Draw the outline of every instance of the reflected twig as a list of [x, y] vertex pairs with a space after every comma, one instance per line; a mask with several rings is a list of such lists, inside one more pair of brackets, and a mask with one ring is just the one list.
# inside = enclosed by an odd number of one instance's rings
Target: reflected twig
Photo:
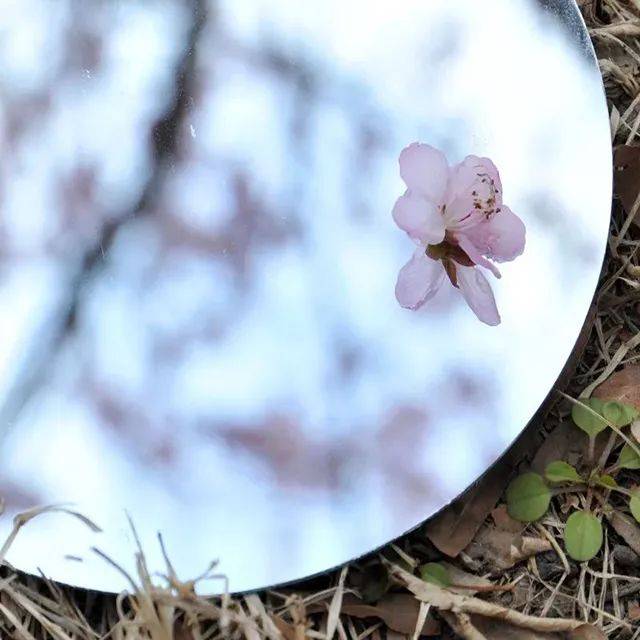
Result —
[[74, 331], [85, 291], [105, 264], [107, 256], [120, 229], [131, 221], [152, 213], [166, 177], [178, 151], [180, 133], [193, 94], [198, 45], [208, 17], [206, 0], [186, 0], [191, 10], [191, 19], [185, 44], [177, 60], [174, 75], [174, 95], [165, 112], [151, 129], [151, 154], [153, 166], [136, 202], [124, 211], [111, 216], [103, 226], [93, 245], [87, 249], [79, 261], [79, 266], [70, 277], [66, 294], [62, 296], [57, 307], [57, 312], [52, 315], [22, 366], [6, 396], [6, 400], [0, 409], [0, 438], [5, 436], [31, 398], [46, 380], [56, 360], [56, 356], [68, 335]]

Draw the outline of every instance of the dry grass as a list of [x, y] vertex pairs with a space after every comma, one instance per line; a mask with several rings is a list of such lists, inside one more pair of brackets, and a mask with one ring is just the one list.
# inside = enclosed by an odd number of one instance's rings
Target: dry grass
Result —
[[[170, 640], [206, 640], [218, 638], [293, 640], [333, 638], [356, 640], [417, 637], [421, 630], [434, 632], [442, 620], [442, 637], [455, 637], [453, 629], [464, 638], [501, 638], [503, 633], [478, 622], [473, 616], [491, 616], [489, 609], [530, 629], [565, 631], [574, 625], [569, 619], [594, 623], [610, 638], [640, 638], [640, 630], [628, 615], [640, 592], [640, 562], [620, 562], [621, 539], [614, 528], [608, 528], [602, 554], [589, 564], [578, 565], [567, 558], [558, 542], [563, 526], [562, 502], [530, 531], [550, 549], [508, 569], [492, 573], [493, 583], [483, 577], [469, 578], [469, 572], [483, 572], [483, 567], [464, 552], [454, 562], [467, 573], [459, 572], [456, 589], [440, 590], [412, 577], [410, 569], [423, 562], [440, 558], [420, 531], [384, 551], [382, 564], [377, 557], [286, 591], [209, 599], [195, 596], [196, 581], [180, 582], [167, 558], [165, 579], [151, 579], [140, 548], [136, 576], [128, 576], [130, 591], [117, 597], [61, 587], [43, 579], [23, 575], [5, 566], [0, 573], [0, 633], [2, 637], [36, 640], [43, 638], [90, 640], [96, 638]], [[616, 201], [609, 241], [610, 250], [597, 295], [595, 323], [586, 348], [566, 391], [575, 397], [599, 384], [623, 364], [640, 360], [640, 231], [632, 221], [640, 200], [628, 216]], [[615, 145], [638, 143], [640, 124], [640, 0], [579, 0], [596, 45], [608, 97]], [[389, 576], [396, 586], [390, 608], [370, 611], [355, 598], [363, 593], [370, 602], [386, 590]], [[543, 431], [549, 434], [568, 415], [569, 403], [558, 404], [545, 419]], [[4, 556], [12, 538], [0, 549], [0, 561]], [[200, 579], [215, 577], [213, 566]], [[531, 623], [547, 616], [558, 621]], [[16, 522], [16, 535], [25, 518]]]

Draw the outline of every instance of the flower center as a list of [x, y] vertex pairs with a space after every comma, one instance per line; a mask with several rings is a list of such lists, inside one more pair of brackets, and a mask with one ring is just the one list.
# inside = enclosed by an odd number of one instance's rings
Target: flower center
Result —
[[463, 250], [459, 246], [453, 235], [447, 231], [444, 239], [441, 243], [434, 245], [428, 245], [425, 250], [425, 254], [432, 259], [442, 261], [446, 273], [454, 287], [458, 288], [457, 278], [456, 263], [465, 266], [474, 266], [475, 264]]
[[444, 240], [438, 244], [434, 245], [427, 245], [425, 252], [427, 256], [435, 260], [451, 260], [464, 266], [474, 266], [474, 262], [469, 257], [460, 247], [454, 237], [447, 230]]
[[487, 220], [497, 211], [496, 207], [497, 195], [499, 192], [495, 185], [495, 181], [486, 173], [478, 173], [477, 175], [480, 180], [480, 184], [479, 189], [484, 193], [479, 193], [478, 189], [472, 190], [473, 203], [474, 209], [482, 211]]

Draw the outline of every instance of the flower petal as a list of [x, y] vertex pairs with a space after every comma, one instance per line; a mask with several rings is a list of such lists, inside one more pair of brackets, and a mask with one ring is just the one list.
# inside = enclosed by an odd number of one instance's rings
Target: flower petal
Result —
[[400, 305], [405, 308], [415, 310], [419, 308], [426, 302], [435, 295], [442, 283], [445, 273], [441, 262], [433, 260], [425, 255], [424, 249], [420, 248], [415, 251], [413, 256], [402, 268], [399, 273], [395, 289], [395, 295]]
[[481, 321], [491, 326], [495, 326], [499, 324], [501, 320], [499, 314], [491, 287], [486, 279], [479, 269], [475, 267], [466, 267], [457, 265], [457, 283], [462, 294], [469, 306]]
[[394, 206], [392, 214], [396, 224], [412, 238], [428, 244], [438, 244], [444, 239], [445, 229], [443, 217], [436, 205], [417, 194], [409, 191], [399, 198]]
[[501, 276], [500, 272], [494, 264], [485, 258], [469, 236], [470, 233], [482, 225], [481, 224], [471, 229], [466, 233], [460, 233], [454, 234], [459, 246], [476, 265], [482, 266], [488, 269], [493, 273], [495, 277], [500, 278]]
[[463, 161], [451, 168], [445, 197], [447, 226], [452, 229], [469, 227], [479, 223], [487, 213], [492, 213], [502, 202], [502, 187], [498, 171], [491, 160], [474, 156], [467, 156]]
[[469, 155], [464, 159], [463, 163], [468, 166], [473, 168], [477, 174], [488, 176], [493, 183], [496, 194], [501, 202], [502, 194], [502, 186], [498, 170], [494, 163], [488, 157], [480, 157], [473, 155]]
[[489, 257], [499, 262], [511, 261], [524, 252], [526, 230], [523, 221], [507, 207], [502, 205], [491, 218], [465, 231], [465, 234], [481, 254]]
[[443, 153], [427, 144], [415, 142], [403, 149], [399, 157], [400, 174], [409, 189], [421, 195], [437, 205], [443, 202], [448, 179], [449, 169], [447, 161]]

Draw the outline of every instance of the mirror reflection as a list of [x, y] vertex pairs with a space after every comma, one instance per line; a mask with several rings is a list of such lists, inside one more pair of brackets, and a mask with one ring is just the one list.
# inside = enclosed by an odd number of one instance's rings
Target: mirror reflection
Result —
[[[547, 395], [577, 339], [598, 278], [610, 217], [610, 141], [600, 77], [574, 2], [442, 0], [350, 0], [164, 0], [152, 2], [22, 0], [8, 5], [0, 22], [0, 410], [0, 487], [10, 514], [38, 504], [68, 502], [103, 527], [97, 535], [65, 516], [50, 514], [28, 524], [7, 557], [17, 567], [77, 585], [114, 591], [124, 587], [122, 577], [89, 550], [94, 545], [130, 569], [135, 549], [124, 512], [131, 514], [153, 569], [163, 568], [155, 533], [160, 530], [181, 577], [197, 576], [216, 557], [233, 590], [255, 588], [319, 572], [368, 551], [415, 526], [454, 498], [506, 450]], [[390, 213], [405, 186], [398, 172], [399, 151], [416, 140], [438, 147], [453, 164], [470, 154], [490, 157], [499, 168], [505, 200], [527, 227], [526, 251], [491, 282], [502, 321], [497, 327], [480, 323], [453, 286], [444, 287], [418, 312], [401, 308], [393, 294], [397, 276], [413, 247]], [[10, 530], [10, 518], [4, 515], [0, 533]]]

